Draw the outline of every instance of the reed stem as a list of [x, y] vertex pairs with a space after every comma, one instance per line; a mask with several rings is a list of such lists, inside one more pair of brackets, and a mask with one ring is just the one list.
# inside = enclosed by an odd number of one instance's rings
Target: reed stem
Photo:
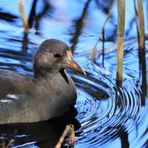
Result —
[[74, 126], [72, 124], [68, 124], [70, 125], [67, 125], [65, 129], [62, 134], [62, 135], [59, 140], [55, 147], [56, 148], [61, 148], [62, 147], [62, 143], [63, 143], [65, 138], [68, 133], [70, 134], [69, 141], [69, 145], [72, 147], [74, 147], [75, 141], [75, 137]]
[[95, 61], [97, 52], [97, 45], [99, 42], [101, 37], [101, 35], [102, 37], [105, 32], [105, 26], [110, 18], [111, 16], [111, 11], [114, 4], [115, 0], [113, 0], [111, 6], [110, 6], [108, 14], [102, 28], [99, 34], [99, 36], [95, 45], [92, 50], [92, 57], [91, 55], [92, 61]]
[[138, 18], [139, 22], [138, 20], [139, 24], [139, 28], [138, 26], [139, 30], [139, 32], [138, 30], [139, 34], [138, 37], [139, 49], [143, 49], [145, 45], [144, 41], [145, 43], [145, 39], [144, 24], [144, 16], [143, 9], [142, 0], [138, 0]]
[[124, 39], [123, 41], [124, 37], [124, 33], [125, 21], [125, 0], [118, 0], [118, 30], [117, 45], [117, 66], [116, 77], [116, 81], [118, 85], [122, 85], [122, 69], [123, 65], [122, 67], [123, 63], [123, 55]]
[[19, 3], [19, 9], [21, 17], [21, 18], [23, 25], [24, 28], [24, 32], [27, 33], [29, 32], [29, 27], [27, 19], [25, 13], [24, 9], [24, 5], [23, 5], [25, 1], [26, 0], [20, 0]]
[[123, 37], [122, 36], [118, 36], [117, 52], [117, 64], [116, 79], [117, 85], [121, 86], [122, 84], [122, 69], [123, 65], [122, 67], [123, 63], [123, 50], [124, 44]]

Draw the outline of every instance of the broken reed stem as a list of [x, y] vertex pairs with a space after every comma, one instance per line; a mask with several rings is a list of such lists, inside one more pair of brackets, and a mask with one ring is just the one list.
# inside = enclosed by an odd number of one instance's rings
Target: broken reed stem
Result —
[[117, 85], [121, 86], [122, 84], [122, 69], [123, 65], [122, 67], [123, 63], [123, 50], [124, 44], [123, 37], [119, 36], [118, 37], [117, 52], [117, 66], [116, 77], [117, 81], [116, 79]]
[[122, 67], [123, 63], [123, 55], [124, 39], [123, 41], [124, 37], [124, 33], [125, 21], [125, 0], [118, 0], [118, 30], [117, 45], [117, 65], [116, 78], [116, 82], [120, 87], [122, 84], [122, 69], [123, 65]]
[[63, 133], [62, 134], [62, 135], [59, 140], [56, 146], [54, 147], [57, 148], [61, 148], [63, 142], [67, 134], [70, 127], [67, 125]]
[[144, 16], [143, 9], [142, 0], [138, 0], [138, 27], [139, 25], [138, 30], [139, 28], [138, 33], [139, 33], [138, 38], [139, 49], [143, 49], [145, 45], [144, 40], [145, 42], [145, 38], [144, 25]]
[[21, 18], [23, 25], [25, 34], [26, 33], [28, 33], [29, 29], [28, 21], [27, 20], [24, 10], [24, 5], [23, 5], [25, 0], [20, 0], [19, 3], [19, 9], [21, 17]]
[[69, 144], [74, 147], [75, 141], [76, 141], [75, 138], [75, 134], [74, 127], [71, 123], [69, 126], [70, 126], [69, 134], [70, 134]]
[[95, 45], [92, 50], [92, 54], [91, 58], [92, 56], [92, 60], [93, 62], [96, 58], [97, 50], [97, 45], [100, 40], [101, 37], [99, 36], [103, 36], [104, 30], [105, 30], [105, 26], [107, 23], [107, 22], [111, 16], [111, 12], [113, 5], [115, 1], [116, 0], [113, 0], [111, 6], [109, 10], [109, 12], [104, 23], [100, 33], [99, 34], [98, 40], [97, 41]]
[[122, 36], [123, 38], [124, 34], [125, 22], [125, 0], [118, 0], [118, 7], [117, 5], [118, 9], [118, 36]]
[[71, 123], [70, 125], [67, 125], [63, 133], [62, 134], [62, 135], [59, 140], [55, 147], [56, 148], [61, 148], [62, 147], [62, 143], [63, 143], [65, 138], [68, 133], [70, 134], [69, 141], [69, 146], [70, 144], [73, 148], [74, 147], [75, 141], [75, 136], [74, 127]]

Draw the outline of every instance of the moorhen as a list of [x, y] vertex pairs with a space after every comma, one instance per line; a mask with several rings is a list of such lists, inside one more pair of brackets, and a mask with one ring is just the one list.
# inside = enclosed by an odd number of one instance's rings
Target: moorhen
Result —
[[1, 69], [0, 72], [0, 124], [19, 123], [23, 123], [36, 122], [48, 120], [54, 117], [58, 117], [62, 115], [69, 110], [71, 106], [75, 104], [76, 98], [76, 88], [74, 83], [70, 76], [66, 72], [64, 69], [68, 67], [72, 69], [80, 72], [85, 74], [84, 70], [73, 60], [71, 51], [67, 44], [62, 41], [54, 39], [48, 39], [43, 42], [39, 47], [37, 51], [34, 56], [33, 65], [33, 78], [19, 74], [13, 71]]

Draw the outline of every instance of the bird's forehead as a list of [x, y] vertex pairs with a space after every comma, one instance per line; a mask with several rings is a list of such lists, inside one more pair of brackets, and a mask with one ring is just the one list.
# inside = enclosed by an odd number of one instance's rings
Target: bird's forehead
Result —
[[67, 50], [69, 49], [65, 50], [67, 49], [59, 49], [55, 48], [49, 49], [51, 48], [46, 48], [44, 51], [50, 54], [56, 54], [61, 55], [65, 55]]
[[67, 44], [61, 41], [57, 40], [47, 40], [43, 42], [39, 48], [39, 50], [50, 52], [61, 54], [63, 54], [68, 50], [70, 50]]

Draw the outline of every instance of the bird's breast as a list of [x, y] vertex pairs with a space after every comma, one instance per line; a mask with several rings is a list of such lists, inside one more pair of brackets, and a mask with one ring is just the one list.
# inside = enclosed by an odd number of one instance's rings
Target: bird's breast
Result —
[[47, 116], [55, 117], [59, 116], [63, 114], [75, 103], [77, 95], [76, 94], [76, 88], [74, 83], [71, 77], [66, 73], [65, 73], [67, 78], [65, 81], [65, 78], [59, 73], [51, 76], [51, 75], [46, 77], [45, 79], [38, 81], [38, 83], [36, 89], [36, 93], [37, 99], [39, 103], [38, 104], [40, 107], [42, 113], [42, 109], [47, 111], [43, 111], [42, 115], [42, 117], [44, 113], [45, 118]]

